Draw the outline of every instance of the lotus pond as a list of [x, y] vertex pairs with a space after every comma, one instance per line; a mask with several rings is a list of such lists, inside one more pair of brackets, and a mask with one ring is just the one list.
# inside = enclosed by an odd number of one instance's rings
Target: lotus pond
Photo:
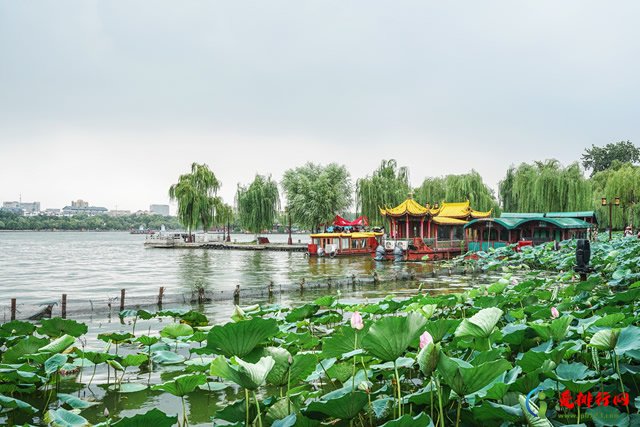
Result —
[[[329, 425], [384, 426], [554, 426], [567, 425], [640, 426], [638, 376], [640, 372], [640, 333], [637, 302], [640, 292], [640, 243], [635, 239], [617, 239], [592, 245], [592, 265], [596, 271], [581, 283], [573, 272], [575, 244], [568, 242], [557, 252], [550, 246], [539, 246], [516, 253], [508, 248], [480, 254], [477, 260], [459, 258], [454, 264], [472, 263], [501, 275], [494, 283], [455, 294], [432, 294], [419, 288], [413, 295], [391, 297], [375, 302], [357, 303], [341, 300], [338, 294], [323, 296], [292, 309], [269, 304], [237, 308], [227, 323], [212, 325], [202, 313], [190, 310], [128, 310], [120, 313], [127, 330], [100, 333], [96, 336], [103, 347], [87, 346], [88, 326], [78, 321], [55, 318], [34, 323], [15, 321], [0, 325], [0, 424], [80, 426], [93, 425], [136, 426], [206, 425], [299, 426]], [[157, 333], [144, 327], [150, 320], [163, 321]]]

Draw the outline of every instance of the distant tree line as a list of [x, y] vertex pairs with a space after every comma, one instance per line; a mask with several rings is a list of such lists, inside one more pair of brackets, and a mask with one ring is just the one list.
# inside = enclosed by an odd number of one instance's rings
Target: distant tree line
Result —
[[[238, 186], [233, 209], [219, 200], [215, 195], [220, 183], [206, 165], [192, 164], [192, 174], [180, 176], [180, 182], [172, 187], [170, 194], [178, 202], [180, 220], [192, 229], [197, 225], [220, 225], [233, 220], [245, 230], [257, 233], [290, 222], [303, 229], [315, 231], [331, 223], [336, 213], [346, 217], [355, 200], [356, 215], [366, 215], [372, 225], [384, 225], [385, 221], [380, 213], [380, 208], [396, 206], [410, 196], [422, 205], [469, 201], [473, 209], [484, 211], [492, 210], [497, 217], [501, 211], [523, 212], [595, 211], [602, 226], [609, 227], [608, 208], [601, 207], [601, 198], [606, 196], [610, 200], [620, 196], [620, 208], [615, 208], [612, 222], [614, 228], [619, 229], [629, 224], [640, 225], [640, 167], [636, 164], [640, 159], [640, 150], [631, 141], [621, 141], [601, 147], [594, 146], [587, 148], [582, 156], [582, 164], [575, 162], [565, 166], [555, 159], [550, 159], [510, 166], [500, 182], [497, 195], [486, 184], [478, 172], [472, 169], [469, 173], [425, 178], [420, 186], [412, 188], [409, 181], [409, 170], [392, 159], [382, 160], [378, 168], [352, 185], [351, 177], [345, 166], [332, 163], [325, 166], [311, 163], [285, 171], [280, 185], [286, 202], [282, 207], [278, 184], [269, 177], [257, 175], [252, 183]], [[197, 189], [198, 176], [211, 184], [197, 196], [198, 191], [186, 192], [186, 196], [180, 196], [175, 189], [182, 182], [189, 182], [189, 189]], [[215, 213], [221, 206], [227, 206], [224, 219]], [[205, 221], [209, 216], [213, 222]], [[201, 201], [212, 200], [209, 204]]]
[[9, 211], [0, 211], [0, 230], [57, 230], [78, 231], [82, 230], [91, 231], [125, 231], [141, 227], [158, 230], [163, 224], [167, 230], [176, 230], [184, 228], [176, 217], [156, 215], [137, 215], [115, 216], [103, 215], [89, 216], [85, 215], [65, 216], [23, 216]]

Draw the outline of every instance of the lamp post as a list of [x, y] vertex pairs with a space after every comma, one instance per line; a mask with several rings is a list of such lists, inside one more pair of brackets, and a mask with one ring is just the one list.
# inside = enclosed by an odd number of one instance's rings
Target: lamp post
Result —
[[288, 224], [288, 245], [292, 245], [292, 241], [291, 230], [292, 229], [291, 216], [288, 208], [287, 206]]
[[612, 238], [612, 209], [614, 205], [619, 207], [620, 203], [620, 199], [619, 197], [615, 197], [612, 203], [608, 202], [607, 198], [602, 196], [601, 201], [601, 205], [604, 206], [609, 206], [609, 240], [613, 239]]

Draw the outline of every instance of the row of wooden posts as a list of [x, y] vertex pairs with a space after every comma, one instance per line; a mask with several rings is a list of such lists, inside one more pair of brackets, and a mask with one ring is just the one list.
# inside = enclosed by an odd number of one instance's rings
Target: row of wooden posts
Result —
[[[202, 286], [197, 289], [197, 303], [202, 304], [209, 301], [205, 295], [205, 290]], [[62, 294], [61, 303], [61, 317], [66, 319], [67, 311], [67, 294]], [[17, 298], [12, 298], [10, 312], [12, 321], [16, 320], [17, 306]], [[122, 288], [120, 292], [119, 308], [121, 312], [125, 309], [126, 290]], [[165, 288], [163, 287], [159, 287], [157, 302], [158, 306], [162, 307]], [[240, 285], [237, 285], [233, 295], [233, 301], [238, 302], [240, 295]], [[271, 296], [274, 292], [274, 284], [272, 280], [268, 285], [268, 294]], [[375, 286], [380, 280], [376, 271], [372, 274], [373, 283]], [[303, 277], [299, 284], [300, 291], [303, 291], [305, 284], [305, 280]], [[352, 284], [356, 283], [356, 276], [352, 274], [351, 279]], [[451, 275], [453, 270], [449, 267], [445, 272]], [[332, 285], [331, 278], [328, 278], [328, 286], [330, 289]], [[432, 277], [437, 277], [438, 273], [434, 270], [432, 273]], [[466, 268], [462, 271], [457, 273], [467, 274]], [[472, 273], [473, 275], [477, 272], [475, 268], [473, 268]], [[410, 273], [409, 278], [416, 278]], [[108, 303], [109, 307], [111, 307], [111, 303]]]

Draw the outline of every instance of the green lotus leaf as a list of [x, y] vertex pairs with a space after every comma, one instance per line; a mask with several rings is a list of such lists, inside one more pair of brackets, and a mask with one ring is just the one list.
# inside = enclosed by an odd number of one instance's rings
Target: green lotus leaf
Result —
[[66, 334], [75, 337], [79, 337], [87, 333], [88, 329], [87, 325], [73, 320], [56, 317], [54, 318], [41, 320], [41, 326], [37, 329], [38, 333], [54, 338], [62, 336]]
[[126, 342], [130, 342], [132, 338], [136, 338], [133, 334], [126, 332], [109, 332], [107, 333], [97, 334], [97, 338], [105, 342], [110, 342], [116, 344], [118, 344]]
[[427, 322], [424, 329], [430, 333], [435, 343], [440, 342], [448, 333], [452, 333], [455, 329], [460, 323], [460, 321], [455, 319], [440, 319], [436, 320]]
[[180, 397], [192, 392], [200, 385], [207, 383], [207, 376], [204, 374], [188, 374], [176, 377], [173, 379], [164, 383], [152, 386], [151, 389], [165, 391], [173, 395]]
[[330, 295], [326, 295], [316, 299], [313, 303], [313, 304], [318, 305], [322, 307], [329, 307], [333, 306], [334, 302], [336, 301], [334, 297]]
[[298, 408], [295, 402], [291, 402], [286, 398], [280, 398], [272, 405], [269, 408], [266, 415], [266, 420], [267, 426], [278, 420], [284, 419], [291, 414], [292, 412], [294, 416], [297, 411], [298, 413]]
[[589, 344], [591, 346], [601, 350], [611, 351], [615, 349], [616, 345], [620, 331], [616, 329], [604, 329], [595, 333], [591, 338]]
[[314, 315], [319, 310], [320, 306], [316, 304], [306, 304], [296, 308], [292, 310], [286, 317], [286, 322], [296, 322], [310, 317]]
[[598, 406], [600, 407], [590, 408], [586, 410], [586, 414], [592, 421], [595, 427], [607, 427], [611, 426], [620, 427], [629, 427], [633, 425], [637, 425], [637, 421], [634, 423], [631, 422], [629, 414], [611, 406]]
[[628, 352], [640, 349], [640, 327], [630, 325], [620, 330], [615, 348], [615, 351], [618, 356], [623, 356]]
[[159, 342], [161, 338], [142, 335], [137, 338], [136, 341], [147, 347], [151, 346]]
[[297, 415], [296, 413], [292, 413], [282, 419], [274, 420], [271, 426], [274, 427], [293, 427], [296, 425], [297, 421]]
[[[361, 348], [362, 339], [366, 334], [366, 329], [359, 331], [349, 326], [342, 326], [328, 337], [322, 340], [322, 353], [324, 357], [333, 357], [340, 358], [345, 354], [355, 350], [357, 348]], [[358, 338], [356, 344], [356, 333]]]
[[193, 327], [200, 326], [205, 326], [209, 324], [208, 320], [206, 316], [200, 312], [191, 310], [186, 313], [181, 315], [180, 316], [181, 321]]
[[410, 415], [404, 415], [397, 419], [389, 421], [382, 425], [382, 427], [434, 427], [433, 421], [431, 420], [430, 416], [423, 412], [413, 417]]
[[181, 364], [185, 361], [185, 357], [176, 353], [168, 351], [157, 351], [152, 354], [151, 360], [155, 363], [165, 365]]
[[265, 381], [269, 384], [277, 386], [283, 386], [287, 384], [290, 365], [289, 361], [292, 360], [292, 356], [286, 349], [275, 347], [268, 347], [264, 349], [264, 356], [269, 356], [273, 358], [274, 364]]
[[47, 345], [40, 348], [37, 352], [60, 353], [62, 352], [71, 346], [75, 342], [75, 338], [70, 335], [63, 335], [53, 341]]
[[206, 383], [198, 386], [199, 389], [205, 391], [215, 392], [223, 390], [229, 387], [229, 385], [224, 383], [218, 382], [208, 382]]
[[109, 386], [108, 390], [126, 394], [131, 393], [135, 393], [147, 389], [147, 385], [139, 383], [124, 383], [120, 384], [117, 384]]
[[94, 364], [99, 364], [104, 363], [108, 360], [114, 359], [118, 356], [103, 352], [83, 351], [79, 349], [75, 349], [74, 353], [79, 357], [77, 358], [83, 358], [88, 360]]
[[[21, 400], [0, 394], [0, 408], [3, 408], [5, 410], [14, 410], [14, 409], [31, 414], [34, 414], [38, 412], [36, 408], [29, 404]], [[5, 411], [0, 411], [1, 412]]]
[[68, 359], [68, 355], [59, 354], [55, 354], [45, 361], [44, 366], [45, 373], [48, 375], [55, 373], [66, 363]]
[[12, 346], [7, 349], [2, 355], [2, 361], [5, 363], [17, 363], [26, 355], [36, 353], [41, 348], [49, 343], [49, 340], [45, 338], [39, 338], [32, 336], [28, 336], [28, 337], [21, 339]]
[[156, 427], [170, 427], [177, 424], [177, 416], [169, 416], [158, 409], [155, 408], [143, 414], [137, 414], [131, 417], [125, 417], [111, 425], [115, 427], [147, 427], [151, 426]]
[[229, 323], [215, 326], [209, 331], [207, 341], [207, 347], [221, 353], [228, 357], [236, 356], [241, 358], [244, 357], [252, 351], [260, 344], [269, 338], [277, 334], [279, 330], [277, 321], [273, 319], [254, 318], [234, 323]]
[[219, 377], [231, 381], [240, 386], [250, 390], [254, 390], [261, 386], [265, 383], [267, 376], [273, 367], [275, 362], [271, 356], [263, 357], [255, 364], [246, 362], [239, 358], [233, 357], [229, 362], [225, 357], [219, 356], [211, 364], [210, 375]]
[[148, 356], [145, 354], [129, 354], [122, 358], [121, 362], [122, 366], [127, 367], [136, 367], [141, 365], [148, 361]]
[[35, 330], [36, 326], [29, 322], [14, 320], [0, 325], [0, 337], [19, 336], [28, 336], [32, 334]]
[[171, 323], [163, 328], [160, 332], [161, 336], [176, 339], [180, 337], [188, 336], [192, 335], [194, 331], [192, 327], [186, 324], [176, 323]]
[[405, 317], [393, 316], [389, 317], [385, 317], [373, 323], [368, 332], [363, 339], [362, 346], [367, 352], [384, 361], [394, 361], [406, 351], [410, 344], [418, 339], [426, 323], [426, 319], [419, 313], [410, 313]]
[[438, 371], [442, 376], [445, 383], [450, 386], [452, 390], [462, 397], [475, 392], [481, 389], [487, 385], [493, 380], [512, 367], [509, 362], [504, 359], [495, 360], [474, 366], [462, 360], [448, 357], [443, 353], [441, 353], [437, 367]]
[[475, 420], [477, 420], [489, 426], [494, 425], [499, 425], [505, 421], [512, 422], [520, 421], [524, 415], [519, 405], [513, 406], [507, 406], [489, 401], [485, 401], [479, 406], [475, 406], [471, 408]]
[[66, 410], [62, 408], [58, 408], [57, 410], [50, 410], [45, 414], [44, 419], [49, 425], [56, 427], [81, 427], [90, 426], [90, 423], [83, 417], [70, 411]]
[[58, 393], [57, 396], [59, 400], [63, 403], [68, 405], [74, 409], [85, 409], [92, 406], [98, 405], [98, 402], [91, 402], [84, 400], [72, 395], [63, 393]]
[[327, 400], [322, 400], [311, 402], [302, 412], [310, 418], [321, 420], [329, 418], [335, 418], [343, 420], [350, 420], [356, 417], [368, 402], [367, 394], [363, 392], [357, 391], [352, 393], [348, 393], [338, 398]]
[[304, 379], [312, 373], [318, 362], [318, 358], [316, 354], [306, 353], [297, 353], [293, 358], [293, 362], [290, 368], [289, 377], [290, 384], [293, 385], [299, 381]]
[[501, 309], [494, 307], [489, 307], [481, 310], [470, 318], [468, 319], [463, 319], [462, 321], [455, 331], [455, 336], [458, 337], [470, 336], [478, 338], [487, 338], [490, 336], [503, 314]]

